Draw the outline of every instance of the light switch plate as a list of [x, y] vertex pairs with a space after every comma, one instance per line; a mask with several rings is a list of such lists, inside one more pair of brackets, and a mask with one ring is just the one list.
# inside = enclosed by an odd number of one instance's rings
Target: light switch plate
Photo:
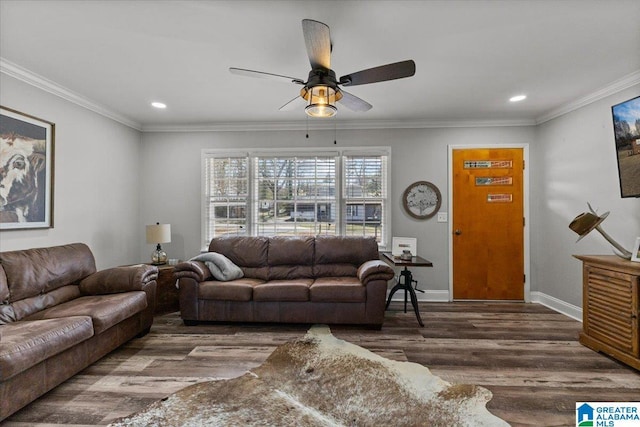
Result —
[[446, 223], [448, 220], [448, 213], [444, 212], [439, 212], [437, 215], [437, 222], [442, 223]]

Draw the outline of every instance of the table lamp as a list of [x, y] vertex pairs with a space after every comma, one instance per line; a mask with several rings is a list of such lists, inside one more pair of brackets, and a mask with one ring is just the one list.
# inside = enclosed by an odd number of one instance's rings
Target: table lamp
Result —
[[162, 265], [167, 263], [167, 253], [161, 248], [161, 243], [166, 243], [171, 242], [171, 228], [170, 224], [161, 224], [157, 223], [154, 225], [146, 225], [146, 241], [150, 244], [157, 244], [155, 251], [151, 255], [151, 260], [153, 265]]
[[568, 227], [579, 235], [578, 241], [579, 241], [594, 229], [598, 231], [615, 249], [614, 253], [622, 258], [629, 260], [632, 254], [607, 234], [599, 225], [609, 216], [609, 212], [606, 212], [599, 217], [588, 202], [588, 206], [591, 212], [585, 212], [575, 217]]

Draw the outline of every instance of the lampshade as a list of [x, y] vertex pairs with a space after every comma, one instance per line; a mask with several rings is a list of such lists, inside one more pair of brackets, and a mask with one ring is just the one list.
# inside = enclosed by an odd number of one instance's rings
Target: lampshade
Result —
[[320, 117], [325, 118], [332, 117], [337, 113], [337, 109], [335, 106], [336, 101], [339, 101], [342, 97], [342, 93], [331, 86], [317, 85], [308, 89], [304, 87], [301, 91], [301, 96], [309, 103], [305, 109], [306, 114], [312, 117]]
[[166, 243], [171, 242], [171, 224], [161, 224], [157, 223], [154, 225], [146, 225], [146, 240], [148, 244]]
[[171, 228], [170, 224], [161, 224], [157, 223], [154, 225], [146, 225], [146, 242], [152, 244], [157, 244], [155, 251], [151, 255], [151, 261], [153, 265], [161, 265], [166, 263], [168, 258], [166, 252], [162, 250], [161, 243], [166, 243], [171, 242]]

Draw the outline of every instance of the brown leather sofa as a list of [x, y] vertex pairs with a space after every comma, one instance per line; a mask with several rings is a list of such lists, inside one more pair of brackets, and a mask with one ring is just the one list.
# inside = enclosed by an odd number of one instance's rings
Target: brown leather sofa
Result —
[[302, 238], [282, 237], [233, 237], [215, 238], [210, 242], [209, 251], [222, 254], [242, 269], [244, 277], [229, 281], [214, 280], [206, 264], [200, 261], [187, 261], [177, 265], [175, 275], [178, 279], [181, 317], [188, 326], [200, 321], [358, 324], [381, 328], [384, 318], [387, 281], [394, 277], [394, 272], [388, 265], [379, 259], [378, 246], [374, 238], [358, 237], [319, 236]]
[[145, 334], [151, 328], [155, 300], [157, 268], [152, 266], [117, 267], [96, 272], [94, 255], [85, 244], [76, 243], [62, 246], [5, 252], [0, 252], [0, 421], [61, 383], [135, 336]]

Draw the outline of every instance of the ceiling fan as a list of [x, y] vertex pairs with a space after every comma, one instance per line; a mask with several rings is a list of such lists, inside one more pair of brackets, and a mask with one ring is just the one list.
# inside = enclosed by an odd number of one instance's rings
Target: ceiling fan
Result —
[[304, 18], [302, 22], [303, 33], [311, 68], [306, 82], [302, 79], [275, 74], [232, 67], [228, 69], [231, 73], [244, 76], [286, 81], [303, 86], [298, 96], [282, 106], [279, 110], [292, 110], [306, 104], [305, 111], [310, 117], [332, 117], [338, 112], [335, 103], [339, 102], [352, 111], [363, 112], [371, 109], [372, 105], [358, 97], [343, 90], [340, 86], [353, 86], [379, 82], [409, 77], [415, 75], [415, 61], [409, 60], [393, 63], [363, 70], [345, 75], [337, 79], [335, 73], [331, 68], [331, 54], [332, 46], [329, 27], [321, 22]]

